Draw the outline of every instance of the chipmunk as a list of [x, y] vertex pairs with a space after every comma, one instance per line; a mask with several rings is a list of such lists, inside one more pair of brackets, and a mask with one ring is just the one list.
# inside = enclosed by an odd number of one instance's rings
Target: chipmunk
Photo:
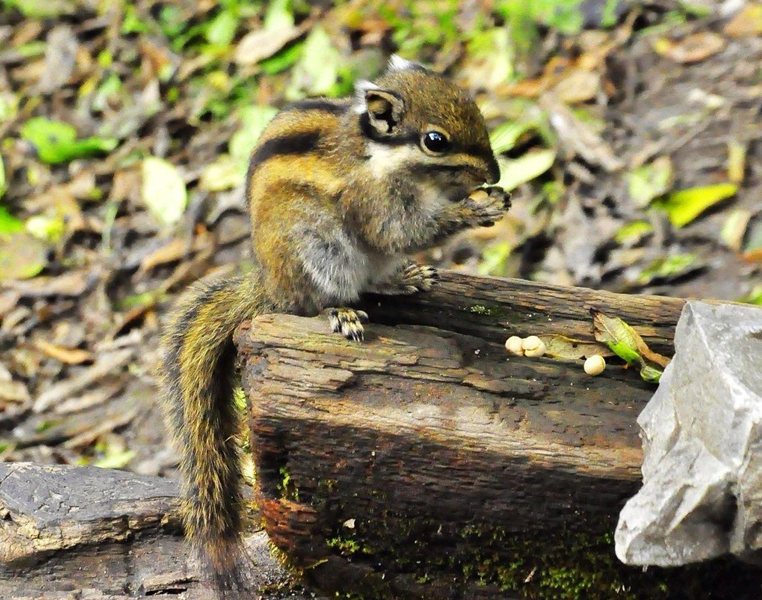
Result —
[[246, 195], [252, 223], [251, 236], [255, 266], [248, 275], [198, 284], [190, 289], [174, 312], [163, 336], [162, 389], [169, 431], [181, 453], [184, 498], [183, 515], [186, 534], [198, 552], [218, 594], [223, 598], [245, 597], [250, 566], [241, 543], [242, 515], [241, 471], [235, 434], [240, 430], [233, 399], [234, 351], [231, 337], [238, 324], [268, 311], [313, 316], [327, 309], [331, 329], [354, 341], [362, 341], [366, 313], [348, 307], [364, 293], [405, 294], [429, 290], [438, 278], [435, 269], [408, 261], [406, 254], [430, 247], [464, 228], [493, 225], [510, 206], [510, 196], [498, 187], [480, 187], [498, 182], [500, 174], [483, 117], [474, 101], [449, 80], [423, 67], [395, 56], [377, 82], [358, 82], [354, 99], [307, 99], [284, 108], [265, 129], [253, 153], [248, 171]]

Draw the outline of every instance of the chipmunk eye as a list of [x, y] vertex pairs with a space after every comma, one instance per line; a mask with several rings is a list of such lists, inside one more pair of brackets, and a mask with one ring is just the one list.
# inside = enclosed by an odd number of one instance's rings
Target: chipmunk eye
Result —
[[432, 153], [440, 154], [446, 151], [450, 148], [450, 143], [446, 136], [442, 133], [437, 131], [428, 131], [423, 136], [423, 144], [425, 148]]

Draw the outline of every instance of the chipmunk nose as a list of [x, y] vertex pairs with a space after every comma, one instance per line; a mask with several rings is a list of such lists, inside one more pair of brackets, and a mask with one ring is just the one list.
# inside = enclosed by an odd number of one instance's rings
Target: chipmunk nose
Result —
[[487, 184], [493, 185], [497, 183], [500, 179], [500, 168], [497, 161], [493, 155], [488, 160], [487, 164], [488, 168], [489, 177], [487, 180]]

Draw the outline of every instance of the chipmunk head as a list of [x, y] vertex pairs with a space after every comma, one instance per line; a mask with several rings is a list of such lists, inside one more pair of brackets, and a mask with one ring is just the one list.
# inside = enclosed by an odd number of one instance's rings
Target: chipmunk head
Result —
[[403, 174], [435, 188], [452, 200], [459, 200], [469, 191], [485, 183], [494, 184], [499, 180], [499, 168], [490, 145], [486, 123], [474, 100], [448, 79], [419, 65], [394, 56], [391, 60], [387, 72], [375, 82], [360, 82], [357, 87], [358, 102], [356, 106], [363, 135], [367, 138], [366, 154], [376, 175]]

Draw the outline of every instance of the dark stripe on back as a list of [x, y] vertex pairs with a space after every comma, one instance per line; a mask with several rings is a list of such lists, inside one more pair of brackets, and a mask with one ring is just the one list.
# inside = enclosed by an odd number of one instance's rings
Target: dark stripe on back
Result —
[[253, 174], [260, 165], [271, 158], [278, 156], [297, 154], [305, 154], [315, 150], [318, 144], [320, 137], [320, 131], [311, 132], [280, 136], [268, 140], [261, 144], [254, 153], [250, 162], [247, 174], [247, 189], [246, 194], [248, 203], [249, 188]]
[[414, 132], [404, 133], [393, 135], [381, 135], [370, 123], [369, 115], [364, 113], [359, 116], [359, 124], [362, 134], [367, 138], [375, 142], [392, 146], [398, 146], [412, 144], [417, 144], [418, 140], [418, 134]]
[[307, 99], [291, 103], [285, 106], [283, 111], [302, 110], [317, 110], [335, 115], [340, 115], [346, 113], [350, 106], [349, 103], [340, 103], [336, 101], [332, 101], [327, 99], [316, 98], [312, 99]]

